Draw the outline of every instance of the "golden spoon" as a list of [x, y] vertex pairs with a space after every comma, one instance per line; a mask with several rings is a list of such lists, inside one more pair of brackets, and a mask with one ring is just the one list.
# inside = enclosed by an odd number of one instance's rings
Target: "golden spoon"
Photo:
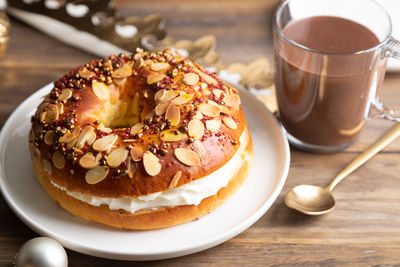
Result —
[[285, 198], [285, 204], [290, 208], [308, 215], [320, 215], [327, 214], [335, 208], [335, 200], [331, 192], [339, 182], [340, 182], [352, 172], [376, 154], [400, 135], [400, 123], [398, 123], [387, 132], [365, 151], [350, 163], [340, 172], [336, 176], [327, 186], [323, 188], [318, 186], [306, 185], [300, 185], [295, 187], [290, 191], [288, 193]]

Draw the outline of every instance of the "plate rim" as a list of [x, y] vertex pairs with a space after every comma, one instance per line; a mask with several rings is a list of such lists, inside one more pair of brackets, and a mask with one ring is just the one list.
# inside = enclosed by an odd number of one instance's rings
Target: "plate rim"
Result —
[[[284, 128], [259, 99], [242, 87], [234, 85], [239, 89], [240, 93], [252, 98], [257, 104], [261, 108], [271, 117], [273, 122], [279, 131], [279, 138], [281, 142], [284, 161], [279, 182], [267, 200], [248, 218], [242, 221], [222, 234], [197, 242], [192, 245], [178, 251], [175, 249], [160, 250], [151, 252], [146, 252], [132, 253], [128, 252], [116, 253], [98, 248], [88, 247], [55, 232], [47, 229], [28, 217], [24, 211], [15, 203], [12, 197], [5, 188], [4, 168], [2, 164], [3, 160], [0, 160], [0, 190], [7, 204], [24, 224], [40, 235], [54, 238], [61, 243], [67, 248], [80, 253], [102, 258], [124, 260], [139, 260], [164, 259], [187, 255], [208, 249], [224, 242], [236, 236], [247, 229], [263, 216], [277, 199], [286, 181], [288, 175], [290, 164], [290, 150], [289, 145]], [[8, 136], [10, 125], [15, 117], [23, 110], [27, 104], [38, 95], [42, 95], [45, 90], [52, 86], [51, 82], [36, 91], [30, 95], [15, 108], [3, 126], [0, 132], [0, 144], [4, 143], [4, 139]], [[5, 149], [0, 149], [0, 158], [2, 158]]]

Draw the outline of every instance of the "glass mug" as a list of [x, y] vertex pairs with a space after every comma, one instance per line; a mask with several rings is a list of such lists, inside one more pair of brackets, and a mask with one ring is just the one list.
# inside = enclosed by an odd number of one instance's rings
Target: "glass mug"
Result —
[[[378, 4], [371, 0], [289, 0], [282, 3], [276, 11], [273, 24], [274, 34], [275, 82], [279, 117], [286, 131], [291, 144], [303, 150], [318, 152], [333, 152], [347, 147], [360, 133], [368, 119], [374, 117], [380, 117], [400, 122], [400, 112], [387, 108], [379, 101], [379, 94], [384, 77], [388, 57], [400, 59], [400, 42], [391, 37], [391, 20], [386, 11]], [[350, 20], [364, 26], [376, 36], [379, 43], [369, 48], [354, 52], [326, 52], [312, 49], [293, 40], [285, 34], [285, 27], [302, 19], [313, 18], [322, 16], [337, 17]], [[304, 34], [310, 36], [313, 31]]]

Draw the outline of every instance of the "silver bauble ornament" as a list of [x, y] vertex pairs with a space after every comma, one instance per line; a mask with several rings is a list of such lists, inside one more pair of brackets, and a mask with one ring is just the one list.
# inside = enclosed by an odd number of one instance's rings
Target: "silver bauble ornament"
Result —
[[20, 249], [16, 257], [16, 266], [19, 267], [68, 267], [68, 260], [66, 252], [62, 245], [55, 240], [50, 238], [44, 237], [39, 237], [30, 240], [23, 245]]

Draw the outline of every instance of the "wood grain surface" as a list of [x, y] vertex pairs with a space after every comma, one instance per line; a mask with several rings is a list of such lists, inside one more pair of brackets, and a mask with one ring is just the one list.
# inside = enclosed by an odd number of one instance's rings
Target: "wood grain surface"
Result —
[[[351, 147], [339, 153], [326, 155], [305, 153], [292, 148], [290, 172], [284, 189], [272, 207], [258, 222], [236, 237], [218, 246], [196, 254], [168, 260], [147, 262], [128, 262], [100, 259], [68, 250], [70, 266], [400, 266], [400, 140], [397, 140], [352, 174], [333, 191], [337, 201], [337, 207], [332, 213], [319, 217], [308, 217], [292, 212], [284, 206], [283, 197], [289, 189], [298, 184], [309, 184], [324, 185], [344, 166], [394, 124], [386, 121], [374, 120], [369, 122], [361, 135]], [[271, 57], [272, 52], [271, 31], [271, 15], [278, 1], [265, 1], [261, 0], [239, 1], [231, 0], [217, 1], [173, 0], [169, 1], [157, 0], [151, 2], [144, 0], [128, 1], [115, 1], [122, 14], [144, 16], [158, 11], [166, 17], [166, 27], [170, 36], [177, 39], [195, 39], [206, 34], [215, 34], [217, 39], [217, 51], [225, 62], [248, 62], [263, 56]], [[12, 27], [10, 45], [6, 54], [0, 61], [0, 128], [19, 103], [39, 88], [56, 79], [71, 68], [88, 61], [94, 57], [57, 41], [37, 31], [17, 20], [11, 19]], [[11, 266], [12, 260], [21, 245], [31, 238], [38, 236], [20, 221], [0, 195], [0, 266]], [[400, 105], [400, 73], [386, 75], [382, 97], [390, 106]]]

